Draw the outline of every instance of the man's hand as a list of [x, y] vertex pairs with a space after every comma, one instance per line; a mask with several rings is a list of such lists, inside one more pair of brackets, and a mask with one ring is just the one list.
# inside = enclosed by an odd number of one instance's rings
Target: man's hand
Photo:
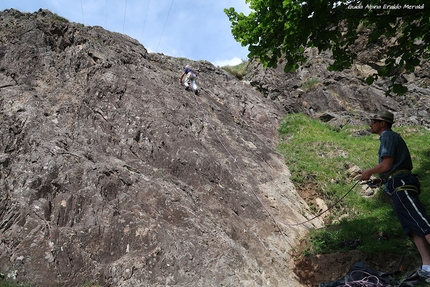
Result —
[[366, 183], [370, 186], [368, 187], [375, 188], [379, 188], [381, 186], [382, 180], [379, 178], [375, 179], [374, 179]]
[[368, 169], [369, 170], [364, 170], [361, 175], [360, 180], [361, 181], [365, 181], [369, 180], [372, 175], [371, 171]]

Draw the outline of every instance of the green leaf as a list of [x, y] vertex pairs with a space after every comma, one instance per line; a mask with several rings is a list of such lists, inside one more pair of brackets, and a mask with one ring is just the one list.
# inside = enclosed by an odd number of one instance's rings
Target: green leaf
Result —
[[408, 90], [408, 88], [400, 84], [394, 84], [392, 88], [392, 91], [397, 94], [400, 95], [404, 95]]
[[[366, 79], [366, 83], [373, 83], [377, 76], [386, 77], [401, 73], [405, 69], [412, 72], [420, 63], [420, 59], [429, 57], [430, 29], [430, 9], [351, 9], [350, 6], [355, 4], [381, 6], [390, 3], [380, 0], [354, 1], [346, 0], [310, 0], [306, 1], [296, 0], [245, 0], [252, 10], [247, 16], [242, 13], [238, 13], [232, 8], [223, 9], [231, 23], [231, 29], [233, 37], [243, 46], [247, 46], [250, 52], [248, 56], [257, 58], [267, 67], [276, 67], [279, 58], [289, 59], [284, 71], [289, 72], [295, 69], [304, 61], [304, 48], [315, 47], [320, 52], [332, 50], [334, 61], [329, 70], [342, 70], [350, 67], [362, 49], [354, 49], [357, 45], [357, 39], [361, 36], [361, 32], [357, 32], [360, 25], [364, 25], [367, 41], [364, 49], [380, 49], [377, 60], [387, 59], [377, 74]], [[400, 5], [413, 3], [422, 4], [420, 1], [400, 0], [395, 3]], [[416, 38], [425, 42], [420, 46], [414, 44]], [[404, 91], [396, 87], [393, 91]]]

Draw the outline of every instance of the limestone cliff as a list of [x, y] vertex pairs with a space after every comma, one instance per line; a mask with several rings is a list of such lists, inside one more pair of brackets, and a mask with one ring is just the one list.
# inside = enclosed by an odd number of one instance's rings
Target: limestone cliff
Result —
[[[196, 62], [148, 52], [138, 41], [124, 35], [67, 21], [46, 10], [29, 13], [6, 10], [0, 13], [0, 273], [35, 286], [82, 286], [90, 284], [104, 286], [302, 286], [293, 271], [291, 252], [298, 235], [306, 234], [305, 226], [296, 224], [313, 217], [289, 180], [290, 175], [282, 157], [276, 151], [278, 124], [285, 113], [301, 112], [339, 126], [365, 123], [370, 115], [383, 108], [395, 112], [396, 124], [419, 124], [430, 128], [430, 72], [425, 61], [411, 74], [401, 74], [402, 81], [410, 90], [401, 97], [385, 97], [388, 79], [381, 79], [369, 87], [364, 81], [383, 60], [377, 49], [365, 50], [349, 70], [331, 73], [326, 68], [332, 60], [329, 53], [319, 55], [309, 48], [308, 62], [295, 73], [284, 74], [282, 62], [277, 69], [263, 69], [259, 63], [252, 60], [244, 81], [239, 81], [223, 70], [205, 61]], [[197, 96], [178, 85], [181, 72], [186, 63], [197, 69], [201, 93]], [[314, 219], [306, 227], [321, 226], [319, 219]]]
[[[306, 204], [297, 194], [289, 179], [289, 172], [276, 148], [278, 124], [285, 111], [281, 106], [249, 85], [237, 80], [222, 70], [205, 61], [195, 62], [150, 53], [138, 42], [124, 35], [65, 21], [48, 11], [40, 10], [34, 13], [21, 13], [15, 10], [4, 10], [0, 16], [0, 272], [11, 278], [41, 286], [82, 286], [89, 283], [108, 286], [300, 286], [292, 270], [290, 252], [297, 236], [305, 231], [304, 226], [291, 226], [287, 224], [302, 222], [308, 214]], [[202, 91], [198, 97], [178, 84], [181, 70], [187, 63], [199, 70], [198, 81]], [[314, 220], [308, 227], [321, 222]]]

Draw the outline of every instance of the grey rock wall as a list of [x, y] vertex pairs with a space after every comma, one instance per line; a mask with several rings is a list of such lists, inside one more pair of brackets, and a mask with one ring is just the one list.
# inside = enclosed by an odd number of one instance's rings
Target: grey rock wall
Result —
[[[385, 93], [390, 83], [390, 79], [380, 79], [368, 86], [364, 80], [376, 71], [371, 67], [377, 65], [370, 60], [375, 57], [360, 57], [358, 61], [354, 62], [351, 68], [340, 72], [328, 71], [327, 68], [333, 60], [330, 53], [319, 54], [313, 49], [308, 49], [308, 59], [306, 64], [299, 68], [298, 72], [286, 74], [283, 69], [284, 63], [280, 63], [276, 69], [264, 69], [261, 64], [253, 60], [248, 67], [249, 74], [244, 78], [266, 97], [271, 99], [278, 105], [283, 107], [286, 113], [293, 113], [300, 112], [324, 120], [322, 116], [329, 113], [332, 119], [331, 123], [338, 126], [347, 124], [360, 125], [367, 123], [369, 117], [380, 110], [389, 110], [394, 113], [397, 125], [420, 125], [430, 128], [430, 73], [428, 60], [424, 60], [411, 74], [399, 74], [403, 84], [408, 88], [408, 92], [401, 96], [393, 94], [387, 97]], [[377, 54], [378, 46], [370, 51], [366, 50], [362, 53]]]
[[[276, 152], [277, 128], [284, 111], [278, 104], [262, 96], [256, 89], [235, 79], [222, 70], [205, 61], [193, 62], [148, 52], [140, 43], [124, 35], [109, 32], [99, 27], [85, 27], [79, 24], [63, 22], [44, 9], [30, 14], [6, 9], [0, 16], [0, 272], [21, 282], [29, 282], [36, 286], [82, 286], [89, 283], [110, 286], [300, 286], [293, 271], [290, 252], [297, 236], [306, 232], [305, 227], [288, 225], [304, 221], [309, 210], [289, 180], [290, 175], [282, 157]], [[185, 91], [178, 82], [182, 67], [189, 63], [199, 70], [200, 96]], [[306, 227], [319, 226], [320, 222], [316, 220]]]

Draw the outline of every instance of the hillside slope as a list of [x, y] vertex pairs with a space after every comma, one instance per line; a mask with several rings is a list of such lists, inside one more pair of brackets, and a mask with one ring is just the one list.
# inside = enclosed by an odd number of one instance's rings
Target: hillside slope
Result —
[[[252, 60], [248, 68], [248, 72], [245, 79], [265, 96], [284, 109], [285, 113], [294, 113], [298, 112], [327, 121], [331, 121], [334, 125], [341, 126], [346, 124], [355, 125], [367, 124], [368, 118], [380, 110], [390, 110], [395, 114], [396, 126], [409, 125], [420, 125], [430, 128], [430, 62], [426, 58], [416, 67], [414, 73], [407, 73], [403, 71], [394, 73], [401, 79], [402, 84], [408, 88], [408, 92], [403, 95], [394, 95], [386, 96], [386, 92], [391, 83], [391, 77], [385, 78], [380, 78], [371, 85], [366, 84], [366, 78], [376, 72], [375, 67], [381, 67], [385, 59], [379, 46], [366, 46], [367, 36], [363, 34], [357, 42], [361, 57], [352, 64], [351, 68], [341, 71], [328, 71], [328, 67], [334, 60], [330, 52], [318, 53], [316, 49], [307, 49], [307, 62], [294, 73], [284, 73], [285, 62], [280, 62], [276, 69], [265, 69], [258, 61]], [[382, 46], [389, 44], [384, 42]]]
[[[276, 151], [277, 127], [284, 111], [249, 85], [244, 84], [207, 62], [194, 62], [150, 53], [138, 42], [124, 35], [109, 32], [99, 27], [85, 27], [79, 24], [66, 22], [45, 10], [25, 14], [15, 10], [4, 10], [0, 15], [0, 272], [11, 278], [41, 286], [82, 286], [89, 283], [112, 286], [300, 286], [293, 271], [290, 250], [297, 236], [305, 232], [305, 227], [282, 225], [304, 221], [308, 206], [297, 194], [289, 179], [289, 172], [282, 157]], [[189, 63], [199, 70], [199, 81], [202, 91], [198, 97], [184, 90], [178, 82], [182, 67]], [[280, 221], [274, 221], [265, 208]], [[321, 224], [317, 219], [312, 224]]]

